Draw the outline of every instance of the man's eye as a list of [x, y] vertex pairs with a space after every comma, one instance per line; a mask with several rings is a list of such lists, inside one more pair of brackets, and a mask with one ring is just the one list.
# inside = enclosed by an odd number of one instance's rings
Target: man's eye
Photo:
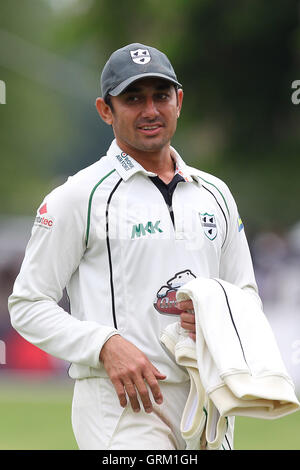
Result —
[[166, 93], [162, 93], [158, 94], [158, 99], [164, 100], [168, 99], [168, 96], [170, 96]]
[[138, 96], [132, 95], [127, 97], [127, 102], [134, 102], [138, 101], [139, 97], [138, 99]]

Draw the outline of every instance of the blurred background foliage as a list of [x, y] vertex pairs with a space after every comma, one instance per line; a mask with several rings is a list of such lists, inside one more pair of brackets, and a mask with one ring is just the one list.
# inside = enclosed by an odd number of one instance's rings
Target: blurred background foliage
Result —
[[284, 228], [298, 221], [300, 186], [298, 182], [300, 139], [299, 133], [300, 107], [291, 102], [291, 83], [299, 77], [300, 49], [299, 0], [274, 0], [270, 2], [258, 0], [155, 0], [116, 2], [100, 0], [2, 0], [0, 18], [0, 79], [6, 82], [6, 105], [0, 107], [1, 136], [0, 214], [34, 214], [45, 194], [71, 174], [93, 162], [105, 153], [112, 137], [111, 129], [102, 123], [95, 110], [95, 98], [100, 95], [99, 79], [102, 67], [113, 50], [131, 42], [149, 44], [166, 52], [173, 64], [185, 93], [184, 107], [173, 143], [188, 163], [215, 174], [227, 182], [236, 198], [249, 232]]
[[[114, 2], [107, 0], [0, 0], [0, 79], [6, 83], [6, 105], [0, 105], [1, 158], [0, 163], [0, 341], [6, 348], [6, 359], [0, 358], [1, 387], [0, 396], [0, 412], [3, 424], [0, 439], [0, 449], [33, 448], [74, 448], [75, 444], [69, 421], [72, 385], [67, 378], [67, 364], [49, 356], [28, 343], [11, 328], [7, 307], [7, 299], [20, 266], [36, 210], [46, 194], [68, 177], [104, 155], [113, 137], [111, 129], [102, 122], [95, 109], [95, 98], [100, 95], [100, 73], [107, 59], [114, 50], [131, 42], [139, 42], [159, 48], [169, 56], [184, 90], [184, 106], [173, 143], [187, 163], [214, 174], [227, 182], [237, 200], [254, 257], [257, 278], [266, 313], [271, 322], [288, 368], [300, 394], [300, 334], [299, 319], [300, 297], [300, 227], [299, 206], [300, 106], [292, 103], [292, 83], [300, 78], [300, 0], [151, 0]], [[262, 420], [238, 420], [237, 448], [299, 449], [299, 412], [288, 419], [269, 424]], [[48, 378], [64, 381], [49, 389]], [[42, 393], [31, 374], [44, 383]], [[5, 376], [9, 380], [4, 388]]]

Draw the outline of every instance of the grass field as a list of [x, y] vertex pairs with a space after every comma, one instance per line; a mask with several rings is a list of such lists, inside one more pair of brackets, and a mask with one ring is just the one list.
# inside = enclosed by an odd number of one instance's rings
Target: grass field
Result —
[[[41, 381], [35, 380], [26, 381], [16, 380], [1, 380], [0, 395], [0, 415], [1, 419], [0, 434], [0, 450], [70, 450], [77, 449], [71, 426], [71, 412], [72, 390], [73, 384], [71, 380], [56, 381], [46, 380]], [[235, 449], [248, 450], [300, 450], [300, 411], [286, 417], [270, 421], [247, 418], [236, 418]]]
[[71, 380], [60, 380], [56, 381], [44, 379], [42, 381], [31, 378], [31, 380], [7, 380], [1, 382], [0, 393], [0, 414], [1, 418], [0, 435], [0, 449], [13, 450], [26, 450], [30, 449], [35, 450], [66, 450], [77, 449], [76, 441], [73, 435], [71, 423], [71, 412], [72, 390], [73, 384]]

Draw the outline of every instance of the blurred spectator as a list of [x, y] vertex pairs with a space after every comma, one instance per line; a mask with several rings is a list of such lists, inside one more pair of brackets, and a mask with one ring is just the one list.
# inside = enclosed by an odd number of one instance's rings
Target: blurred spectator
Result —
[[280, 267], [284, 264], [288, 251], [287, 242], [283, 236], [279, 234], [271, 232], [263, 233], [257, 235], [253, 241], [252, 246], [252, 252], [254, 263], [256, 278], [259, 285], [260, 294], [264, 301], [272, 299], [275, 303], [277, 301], [280, 294], [279, 290], [281, 282], [280, 275]]
[[[11, 326], [7, 303], [9, 295], [11, 294], [14, 282], [19, 272], [27, 242], [29, 238], [32, 224], [32, 218], [10, 218], [5, 217], [0, 226], [0, 334], [0, 340], [5, 342], [6, 364], [1, 364], [1, 371], [10, 372], [35, 373], [44, 374], [65, 372], [68, 366], [68, 364], [47, 354], [35, 346], [29, 343], [16, 332]], [[70, 306], [65, 292], [60, 304], [67, 312]]]
[[300, 222], [294, 225], [290, 230], [283, 234], [272, 232], [258, 234], [252, 242], [252, 253], [254, 262], [256, 277], [261, 297], [263, 301], [265, 313], [272, 327], [288, 371], [294, 380], [296, 388], [300, 394], [300, 324], [299, 320], [300, 304]]

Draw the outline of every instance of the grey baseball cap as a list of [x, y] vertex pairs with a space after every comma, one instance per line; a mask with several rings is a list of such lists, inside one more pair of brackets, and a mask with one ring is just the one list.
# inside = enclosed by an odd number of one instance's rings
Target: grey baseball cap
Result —
[[101, 76], [101, 85], [102, 97], [104, 98], [109, 94], [113, 96], [117, 96], [127, 88], [132, 83], [142, 78], [151, 77], [159, 77], [167, 80], [181, 87], [181, 85], [178, 81], [174, 70], [167, 56], [156, 48], [137, 43], [133, 43], [114, 51], [104, 66]]

